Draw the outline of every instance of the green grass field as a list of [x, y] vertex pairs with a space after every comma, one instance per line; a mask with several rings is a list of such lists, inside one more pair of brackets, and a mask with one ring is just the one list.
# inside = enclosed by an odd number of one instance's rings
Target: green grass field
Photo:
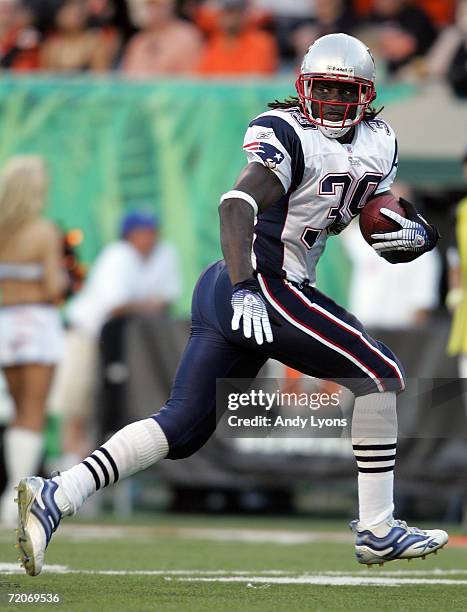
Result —
[[[140, 517], [128, 525], [109, 520], [99, 526], [70, 519], [56, 535], [47, 552], [47, 565], [40, 577], [32, 578], [18, 572], [12, 532], [0, 531], [0, 576], [1, 610], [28, 606], [37, 610], [63, 609], [84, 611], [147, 610], [188, 612], [207, 611], [248, 611], [371, 610], [467, 610], [467, 539], [457, 534], [452, 544], [437, 555], [420, 560], [394, 562], [370, 569], [358, 565], [353, 557], [352, 537], [344, 522], [291, 519], [204, 517], [171, 517], [155, 515]], [[8, 593], [59, 593], [61, 604], [8, 604]]]

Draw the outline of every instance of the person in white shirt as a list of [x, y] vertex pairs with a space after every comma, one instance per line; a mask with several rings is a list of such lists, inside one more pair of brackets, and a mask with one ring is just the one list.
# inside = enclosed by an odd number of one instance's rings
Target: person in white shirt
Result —
[[64, 419], [63, 436], [63, 465], [85, 455], [89, 449], [88, 426], [93, 405], [97, 379], [99, 352], [99, 338], [103, 327], [113, 317], [129, 313], [150, 312], [165, 309], [179, 297], [181, 292], [181, 281], [177, 253], [172, 245], [159, 240], [158, 223], [154, 215], [146, 210], [127, 213], [121, 222], [120, 239], [110, 244], [98, 255], [83, 287], [70, 302], [66, 310], [66, 317], [69, 327], [67, 338], [65, 357], [58, 371], [50, 401], [51, 410], [62, 415]]
[[439, 286], [441, 271], [440, 257], [436, 249], [430, 251], [419, 258], [402, 266], [394, 266], [375, 254], [364, 241], [356, 221], [341, 235], [342, 242], [353, 267], [350, 284], [349, 299], [349, 308], [366, 327], [377, 329], [403, 329], [423, 324], [439, 304]]
[[153, 305], [157, 308], [163, 308], [168, 306], [173, 303], [181, 297], [182, 289], [182, 282], [178, 255], [176, 249], [173, 244], [165, 241], [161, 241], [157, 240], [150, 254], [143, 265], [142, 284], [138, 289], [138, 295], [143, 299], [151, 300]]

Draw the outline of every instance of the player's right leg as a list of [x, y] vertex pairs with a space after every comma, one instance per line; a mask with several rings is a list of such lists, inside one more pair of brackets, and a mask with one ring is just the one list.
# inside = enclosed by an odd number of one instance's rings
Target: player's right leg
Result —
[[227, 341], [212, 322], [214, 298], [213, 290], [216, 280], [216, 267], [211, 267], [201, 278], [194, 292], [192, 332], [177, 372], [170, 399], [158, 414], [126, 426], [79, 464], [51, 479], [32, 477], [21, 480], [18, 487], [18, 546], [27, 574], [36, 575], [41, 571], [46, 548], [62, 517], [76, 513], [88, 497], [100, 489], [146, 468], [165, 457], [175, 459], [186, 457], [196, 451], [209, 439], [216, 427], [216, 378], [255, 378], [266, 357]]

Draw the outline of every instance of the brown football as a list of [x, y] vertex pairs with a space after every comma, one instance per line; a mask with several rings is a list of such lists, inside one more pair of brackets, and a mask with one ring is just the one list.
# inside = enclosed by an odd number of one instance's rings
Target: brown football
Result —
[[359, 224], [362, 235], [367, 243], [370, 245], [378, 240], [371, 238], [372, 234], [395, 231], [401, 229], [400, 225], [380, 213], [380, 208], [388, 208], [406, 218], [406, 213], [404, 209], [400, 204], [397, 198], [390, 194], [377, 196], [368, 202], [361, 211], [359, 219]]

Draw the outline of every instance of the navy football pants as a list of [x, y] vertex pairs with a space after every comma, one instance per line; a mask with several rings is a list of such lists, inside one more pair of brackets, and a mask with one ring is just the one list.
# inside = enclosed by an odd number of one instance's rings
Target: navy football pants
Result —
[[175, 459], [187, 457], [204, 445], [216, 428], [216, 378], [254, 378], [269, 357], [313, 377], [335, 381], [348, 387], [357, 396], [386, 391], [401, 391], [404, 387], [404, 376], [402, 366], [388, 348], [368, 335], [359, 321], [336, 303], [313, 287], [301, 289], [282, 279], [258, 276], [272, 325], [274, 341], [258, 346], [254, 340], [243, 338], [242, 329], [235, 332], [231, 330], [231, 286], [225, 263], [220, 260], [203, 272], [194, 290], [192, 306], [192, 326], [191, 335], [177, 371], [170, 398], [164, 407], [154, 417], [164, 431], [169, 443], [168, 458]]

